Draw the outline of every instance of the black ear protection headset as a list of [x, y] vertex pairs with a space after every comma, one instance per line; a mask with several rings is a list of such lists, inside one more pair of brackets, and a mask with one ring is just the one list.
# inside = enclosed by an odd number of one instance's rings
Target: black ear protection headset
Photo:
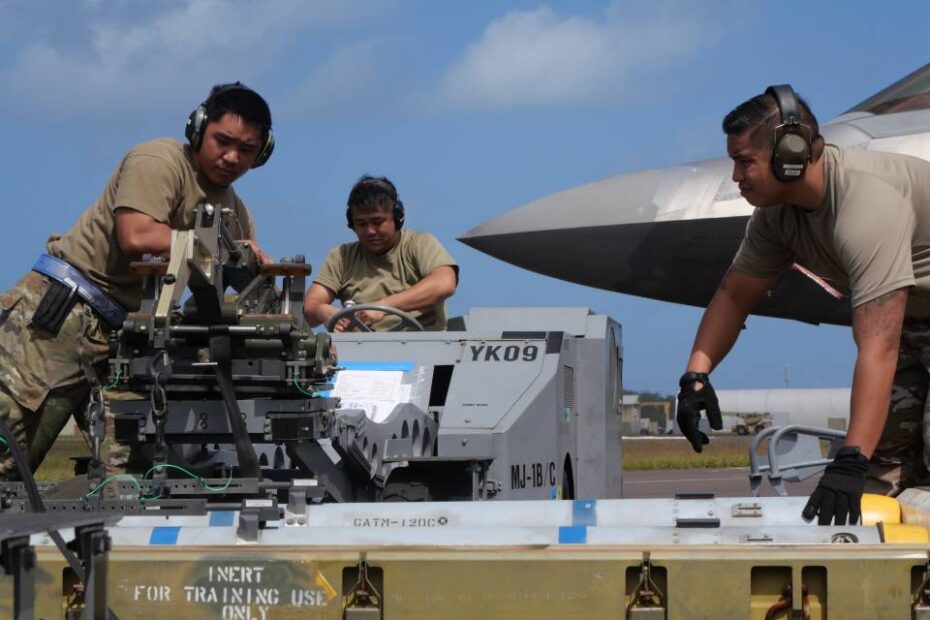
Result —
[[393, 201], [392, 214], [396, 230], [400, 231], [404, 225], [405, 217], [405, 209], [402, 201], [400, 200], [395, 187], [390, 182], [375, 178], [371, 178], [364, 180], [357, 185], [350, 194], [346, 212], [347, 224], [349, 228], [354, 230], [352, 215], [352, 211], [353, 195], [359, 190], [366, 187], [374, 187], [379, 189], [389, 196]]
[[803, 178], [806, 169], [811, 160], [813, 135], [809, 126], [801, 122], [800, 107], [796, 93], [789, 84], [769, 86], [764, 93], [775, 96], [780, 114], [780, 123], [776, 128], [772, 147], [771, 164], [773, 172], [777, 179], [783, 182], [792, 182]]
[[[239, 90], [245, 91], [253, 94], [264, 103], [264, 99], [254, 91], [240, 82], [237, 82], [216, 87], [211, 92], [207, 99], [190, 113], [185, 128], [185, 135], [190, 145], [194, 151], [198, 151], [202, 144], [206, 127], [209, 121], [208, 114], [208, 108], [210, 103], [219, 96], [230, 91]], [[266, 163], [274, 150], [275, 141], [271, 127], [263, 127], [265, 134], [265, 140], [256, 156], [251, 168], [258, 168]]]

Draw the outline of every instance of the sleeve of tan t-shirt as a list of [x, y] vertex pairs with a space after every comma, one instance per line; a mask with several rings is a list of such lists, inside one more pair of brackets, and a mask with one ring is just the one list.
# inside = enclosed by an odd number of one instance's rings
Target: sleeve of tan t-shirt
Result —
[[330, 250], [314, 280], [316, 282], [331, 290], [341, 300], [340, 294], [343, 287], [343, 281], [345, 270], [345, 263], [342, 255], [341, 246], [336, 246]]
[[125, 159], [121, 168], [113, 208], [130, 208], [150, 216], [159, 223], [169, 224], [172, 211], [181, 201], [182, 186], [181, 175], [174, 163], [167, 159], [149, 154], [129, 153]]
[[916, 284], [913, 269], [911, 242], [915, 224], [913, 209], [900, 193], [883, 181], [871, 179], [849, 188], [836, 222], [834, 242], [841, 262], [848, 275], [853, 308], [873, 300], [889, 292]]
[[429, 233], [417, 233], [412, 248], [419, 279], [423, 278], [436, 268], [442, 266], [450, 266], [455, 270], [457, 280], [459, 269], [457, 263], [435, 237]]
[[784, 243], [771, 215], [758, 208], [753, 213], [747, 225], [743, 240], [733, 260], [732, 265], [735, 270], [748, 275], [761, 278], [767, 278], [779, 276], [791, 265], [794, 259], [794, 251]]

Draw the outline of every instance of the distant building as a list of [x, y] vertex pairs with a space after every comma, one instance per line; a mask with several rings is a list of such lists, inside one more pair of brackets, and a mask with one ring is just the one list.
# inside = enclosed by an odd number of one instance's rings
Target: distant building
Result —
[[724, 419], [724, 431], [737, 432], [737, 425], [749, 421], [750, 425], [760, 422], [757, 416], [762, 416], [769, 421], [763, 426], [793, 424], [826, 428], [845, 431], [848, 427], [851, 393], [850, 388], [796, 389], [781, 389], [716, 390], [720, 406]]
[[640, 403], [640, 397], [636, 394], [622, 394], [621, 419], [621, 435], [639, 435], [641, 430]]

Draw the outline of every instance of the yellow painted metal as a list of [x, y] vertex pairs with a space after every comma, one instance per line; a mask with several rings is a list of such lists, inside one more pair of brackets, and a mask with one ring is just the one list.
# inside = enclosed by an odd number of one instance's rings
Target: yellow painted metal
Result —
[[923, 526], [891, 523], [887, 523], [882, 526], [884, 543], [912, 543], [916, 544], [925, 543], [930, 543], [930, 533]]
[[[465, 548], [368, 548], [366, 559], [383, 599], [384, 619], [416, 619], [533, 618], [565, 620], [599, 618], [623, 618], [640, 571], [644, 551], [649, 551], [653, 577], [664, 591], [669, 620], [699, 618], [761, 618], [782, 597], [785, 586], [791, 586], [790, 606], [799, 612], [806, 602], [812, 618], [909, 618], [912, 595], [926, 571], [929, 544], [868, 545], [836, 544], [832, 545], [768, 545], [658, 546], [647, 549], [624, 546]], [[109, 594], [111, 606], [120, 618], [167, 618], [239, 620], [340, 619], [346, 589], [356, 583], [361, 550], [344, 548], [275, 550], [255, 545], [224, 548], [118, 548], [110, 554]], [[40, 549], [35, 618], [62, 619], [64, 601], [62, 581], [67, 566], [51, 549]], [[10, 578], [0, 579], [0, 618], [11, 618]]]
[[887, 524], [896, 524], [901, 523], [901, 507], [897, 500], [891, 497], [873, 494], [863, 494], [861, 503], [862, 525], [875, 525], [880, 522]]

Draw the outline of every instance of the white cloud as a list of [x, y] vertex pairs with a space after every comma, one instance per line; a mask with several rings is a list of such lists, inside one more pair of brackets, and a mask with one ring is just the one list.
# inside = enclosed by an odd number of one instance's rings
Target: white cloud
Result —
[[338, 114], [350, 114], [383, 109], [392, 105], [394, 87], [386, 74], [383, 61], [385, 54], [391, 53], [386, 47], [374, 39], [342, 46], [334, 50], [325, 62], [310, 70], [308, 76], [298, 85], [295, 95], [289, 98], [294, 110], [286, 109], [294, 116], [320, 111]]
[[88, 0], [82, 4], [64, 5], [68, 17], [49, 20], [40, 7], [27, 19], [30, 36], [0, 71], [0, 90], [17, 94], [0, 106], [50, 119], [107, 117], [131, 106], [133, 115], [169, 104], [191, 105], [190, 96], [202, 96], [212, 83], [237, 79], [258, 85], [273, 78], [279, 64], [289, 61], [288, 54], [303, 36], [371, 14], [367, 6], [378, 0], [327, 1], [277, 0], [272, 2], [220, 0], [174, 0], [170, 2], [149, 3], [137, 0], [104, 3]]
[[709, 18], [690, 15], [691, 11], [658, 2], [650, 4], [650, 15], [644, 16], [626, 11], [620, 3], [614, 2], [600, 19], [578, 16], [562, 17], [546, 6], [530, 11], [509, 12], [486, 27], [481, 39], [471, 45], [460, 60], [442, 77], [435, 99], [442, 106], [481, 109], [497, 109], [607, 103], [623, 98], [625, 89], [633, 86], [635, 76], [651, 73], [687, 56], [713, 40], [715, 28]]

